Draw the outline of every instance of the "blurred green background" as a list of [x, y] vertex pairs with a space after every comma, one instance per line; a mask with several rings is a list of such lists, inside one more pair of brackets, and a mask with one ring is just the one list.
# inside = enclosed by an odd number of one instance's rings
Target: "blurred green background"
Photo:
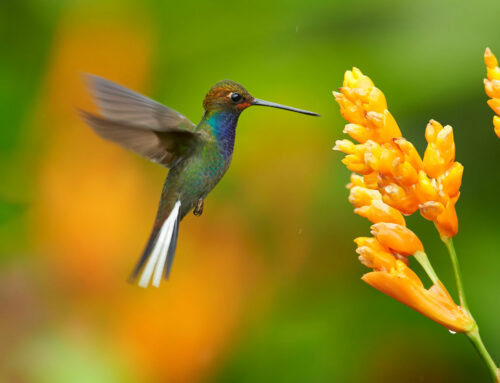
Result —
[[[358, 65], [383, 91], [403, 133], [423, 154], [425, 125], [431, 117], [454, 127], [458, 160], [466, 166], [458, 210], [460, 230], [456, 240], [471, 308], [479, 323], [485, 343], [496, 360], [500, 361], [498, 286], [498, 202], [500, 143], [494, 134], [482, 82], [485, 72], [482, 56], [486, 45], [500, 55], [500, 1], [271, 1], [92, 1], [20, 0], [0, 3], [0, 105], [2, 118], [0, 144], [0, 382], [487, 382], [488, 372], [464, 336], [449, 334], [445, 329], [364, 284], [359, 278], [367, 270], [357, 261], [352, 238], [368, 234], [369, 222], [353, 214], [344, 187], [350, 176], [331, 147], [342, 134], [344, 124], [330, 91], [341, 85], [344, 71]], [[171, 279], [159, 289], [141, 290], [124, 282], [148, 236], [166, 170], [97, 138], [76, 116], [75, 108], [93, 109], [79, 74], [88, 72], [104, 76], [155, 98], [199, 122], [204, 94], [213, 83], [225, 77], [242, 83], [257, 97], [319, 112], [320, 119], [264, 108], [249, 109], [240, 119], [232, 168], [206, 201], [203, 217], [188, 216], [183, 222]], [[409, 226], [419, 234], [436, 268], [450, 291], [455, 294], [450, 265], [432, 225], [417, 216], [409, 218]]]

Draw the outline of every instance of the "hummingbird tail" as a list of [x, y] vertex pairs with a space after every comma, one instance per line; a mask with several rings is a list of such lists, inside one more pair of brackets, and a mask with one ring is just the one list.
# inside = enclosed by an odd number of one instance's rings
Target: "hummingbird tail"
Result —
[[145, 266], [140, 277], [138, 285], [146, 289], [151, 280], [153, 286], [159, 287], [163, 274], [168, 278], [173, 260], [177, 243], [179, 220], [180, 222], [180, 208], [181, 202], [177, 201], [174, 206], [168, 217], [163, 223], [159, 231], [153, 233], [141, 258], [132, 275], [132, 281], [137, 276], [145, 263]]

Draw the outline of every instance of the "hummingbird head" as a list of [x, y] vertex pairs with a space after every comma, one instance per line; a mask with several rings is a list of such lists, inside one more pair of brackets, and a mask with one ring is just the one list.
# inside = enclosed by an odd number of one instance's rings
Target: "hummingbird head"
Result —
[[296, 112], [315, 116], [319, 116], [319, 114], [304, 110], [290, 107], [283, 105], [258, 99], [252, 96], [242, 85], [230, 80], [222, 80], [214, 85], [207, 94], [203, 102], [204, 109], [207, 111], [217, 110], [232, 111], [239, 114], [245, 109], [253, 105], [267, 106]]
[[230, 80], [223, 80], [216, 83], [209, 91], [205, 97], [203, 104], [206, 111], [219, 110], [234, 111], [238, 113], [250, 106], [253, 98], [243, 86]]

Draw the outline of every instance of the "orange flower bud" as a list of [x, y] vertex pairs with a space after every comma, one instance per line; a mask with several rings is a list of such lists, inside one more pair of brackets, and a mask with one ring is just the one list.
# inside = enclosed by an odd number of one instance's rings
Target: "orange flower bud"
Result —
[[352, 189], [353, 187], [358, 186], [365, 188], [366, 187], [365, 182], [363, 176], [357, 175], [359, 174], [352, 173], [350, 177], [350, 183], [345, 186], [349, 189]]
[[348, 154], [342, 161], [351, 171], [363, 174], [371, 172], [371, 170], [365, 163], [364, 158], [364, 154], [366, 150], [363, 145], [356, 145], [352, 142], [348, 140], [337, 140], [333, 150], [341, 151]]
[[366, 206], [371, 204], [373, 200], [381, 200], [382, 197], [379, 191], [365, 188], [363, 187], [355, 186], [351, 188], [349, 198], [349, 202], [356, 207]]
[[401, 151], [404, 155], [405, 161], [411, 164], [412, 167], [418, 172], [423, 169], [423, 162], [419, 154], [414, 146], [408, 141], [402, 137], [394, 138], [393, 141]]
[[353, 76], [352, 71], [349, 71], [349, 70], [345, 72], [344, 76], [343, 87], [349, 87], [351, 88], [355, 86], [355, 81], [356, 81]]
[[336, 140], [335, 145], [332, 150], [341, 151], [346, 154], [354, 154], [358, 151], [357, 150], [356, 146], [352, 141], [345, 139], [341, 140]]
[[489, 48], [486, 48], [484, 55], [484, 59], [485, 63], [488, 68], [494, 68], [498, 66], [498, 62], [495, 56]]
[[439, 129], [434, 121], [431, 120], [426, 129], [426, 137], [428, 141], [428, 145], [424, 155], [423, 163], [425, 171], [430, 177], [435, 178], [442, 174], [450, 167], [454, 160], [455, 156], [455, 147], [452, 128], [449, 126]]
[[367, 188], [372, 189], [377, 189], [378, 187], [378, 185], [379, 177], [377, 172], [373, 172], [363, 176], [363, 179], [365, 184]]
[[391, 143], [386, 143], [382, 145], [382, 150], [380, 151], [379, 162], [379, 172], [385, 175], [391, 175], [393, 170], [394, 163], [398, 158], [399, 160], [401, 155]]
[[387, 141], [391, 140], [396, 137], [401, 137], [402, 135], [398, 125], [396, 121], [392, 115], [388, 110], [384, 110], [384, 136], [380, 137], [385, 141], [386, 139]]
[[348, 134], [351, 138], [361, 143], [363, 143], [367, 141], [368, 140], [373, 139], [373, 131], [361, 125], [355, 124], [346, 124], [345, 129], [344, 127], [343, 133], [344, 133]]
[[342, 116], [347, 120], [352, 123], [359, 124], [364, 124], [366, 121], [363, 110], [358, 106], [345, 97], [342, 93], [332, 92], [336, 100], [340, 107], [340, 111]]
[[432, 119], [431, 119], [427, 125], [426, 128], [425, 133], [425, 137], [428, 143], [429, 142], [433, 142], [437, 139], [437, 135], [443, 128], [443, 126], [438, 122]]
[[415, 184], [413, 188], [418, 200], [424, 203], [428, 201], [433, 201], [437, 199], [437, 186], [435, 181], [431, 181], [427, 175], [424, 171], [420, 171], [418, 175], [418, 180], [416, 184]]
[[366, 120], [370, 123], [372, 124], [373, 128], [381, 130], [384, 128], [384, 114], [373, 111], [368, 111], [366, 114]]
[[378, 250], [387, 250], [375, 239], [377, 238], [369, 237], [358, 237], [354, 239], [354, 241], [358, 247], [365, 246], [373, 247], [377, 249]]
[[377, 129], [379, 136], [379, 142], [382, 143], [391, 141], [395, 137], [400, 137], [401, 133], [397, 124], [390, 112], [386, 108], [382, 113], [374, 111], [368, 111], [366, 114], [366, 119], [369, 124], [375, 129]]
[[385, 97], [382, 91], [375, 87], [373, 87], [370, 92], [368, 96], [368, 101], [366, 107], [365, 105], [365, 109], [370, 110], [371, 110], [382, 113], [387, 109], [387, 105]]
[[373, 223], [377, 223], [381, 222], [398, 224], [402, 226], [406, 226], [405, 220], [402, 214], [397, 210], [391, 207], [380, 200], [372, 200], [371, 204], [354, 209], [354, 213], [366, 218]]
[[359, 237], [354, 240], [358, 247], [357, 247], [356, 251], [359, 255], [359, 261], [366, 266], [378, 270], [389, 271], [396, 266], [396, 259], [389, 250], [382, 246], [375, 238]]
[[455, 156], [455, 148], [453, 130], [451, 126], [447, 125], [439, 132], [437, 136], [435, 141], [437, 149], [440, 151], [441, 155], [445, 160], [445, 162], [450, 163], [454, 162]]
[[400, 186], [394, 183], [390, 183], [386, 185], [379, 189], [382, 195], [382, 198], [385, 203], [393, 207], [401, 212], [406, 215], [413, 214], [418, 208], [419, 203], [415, 196]]
[[372, 81], [369, 77], [364, 75], [361, 71], [361, 70], [354, 66], [352, 70], [353, 76], [356, 80], [354, 86], [350, 87], [357, 88], [370, 88], [374, 87], [374, 85]]
[[445, 166], [444, 162], [440, 156], [439, 152], [436, 148], [434, 144], [429, 144], [424, 154], [424, 167], [426, 172], [430, 177], [434, 178], [438, 176], [445, 170]]
[[363, 101], [363, 98], [367, 102], [368, 90], [369, 89], [363, 89], [347, 87], [341, 87], [337, 89], [350, 101], [355, 104], [357, 100]]
[[490, 80], [500, 80], [500, 69], [497, 65], [497, 67], [489, 68], [488, 66], [487, 71], [487, 78]]
[[459, 192], [461, 184], [464, 167], [459, 162], [455, 162], [443, 175], [438, 178], [438, 181], [444, 194], [445, 194], [449, 197], [455, 197]]
[[414, 184], [418, 181], [418, 174], [416, 169], [408, 162], [402, 162], [398, 158], [393, 164], [393, 177], [400, 185], [405, 186], [410, 186]]
[[459, 197], [459, 193], [456, 197], [449, 199], [442, 214], [438, 216], [434, 223], [440, 234], [444, 238], [450, 238], [454, 236], [458, 233], [458, 220], [455, 208], [455, 205]]
[[364, 157], [365, 163], [373, 170], [377, 171], [379, 167], [379, 161], [382, 149], [379, 144], [371, 140], [368, 140], [364, 145], [365, 150]]
[[364, 163], [364, 161], [357, 156], [355, 155], [348, 155], [343, 159], [341, 160], [346, 166], [350, 171], [355, 172], [361, 174], [367, 174], [373, 171], [372, 170], [372, 169]]
[[361, 279], [385, 294], [393, 298], [424, 315], [448, 329], [455, 332], [466, 332], [471, 330], [475, 326], [475, 322], [465, 310], [455, 304], [446, 289], [439, 281], [427, 290], [415, 274], [411, 279], [407, 271], [412, 271], [401, 262], [397, 260], [397, 267], [392, 269], [391, 272], [381, 271], [376, 271], [365, 274]]
[[494, 129], [495, 133], [499, 139], [500, 137], [500, 117], [496, 116], [494, 116], [493, 121], [494, 125]]
[[419, 205], [420, 212], [422, 216], [426, 219], [431, 221], [435, 221], [439, 215], [440, 215], [444, 212], [445, 208], [440, 202], [432, 201], [428, 201], [423, 204]]
[[371, 232], [381, 244], [402, 255], [411, 255], [418, 251], [423, 251], [423, 245], [417, 236], [409, 229], [404, 226], [393, 223], [384, 223], [380, 222], [371, 226]]
[[484, 79], [485, 91], [487, 95], [491, 98], [500, 98], [500, 81], [498, 80], [491, 80]]
[[498, 115], [500, 115], [500, 99], [496, 98], [495, 98], [487, 101], [488, 104], [494, 112]]
[[351, 71], [346, 71], [344, 78], [343, 86], [353, 88], [370, 88], [374, 86], [374, 85], [370, 78], [362, 73], [358, 68], [354, 67]]

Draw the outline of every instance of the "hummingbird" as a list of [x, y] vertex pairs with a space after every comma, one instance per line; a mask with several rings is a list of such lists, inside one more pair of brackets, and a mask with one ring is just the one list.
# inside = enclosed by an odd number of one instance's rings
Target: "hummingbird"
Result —
[[150, 284], [158, 288], [163, 277], [168, 280], [176, 248], [180, 221], [191, 211], [198, 217], [202, 214], [205, 199], [212, 189], [217, 185], [228, 169], [232, 158], [237, 124], [241, 112], [251, 106], [264, 106], [291, 111], [313, 116], [320, 116], [316, 113], [254, 98], [242, 85], [230, 80], [223, 80], [215, 84], [207, 93], [203, 102], [204, 112], [200, 122], [196, 125], [179, 112], [118, 84], [94, 75], [85, 75], [91, 93], [100, 111], [100, 116], [84, 111], [80, 111], [81, 118], [101, 137], [118, 144], [169, 169], [163, 188], [155, 221], [148, 242], [131, 275], [130, 281], [134, 283], [139, 278], [138, 285], [145, 288]]

